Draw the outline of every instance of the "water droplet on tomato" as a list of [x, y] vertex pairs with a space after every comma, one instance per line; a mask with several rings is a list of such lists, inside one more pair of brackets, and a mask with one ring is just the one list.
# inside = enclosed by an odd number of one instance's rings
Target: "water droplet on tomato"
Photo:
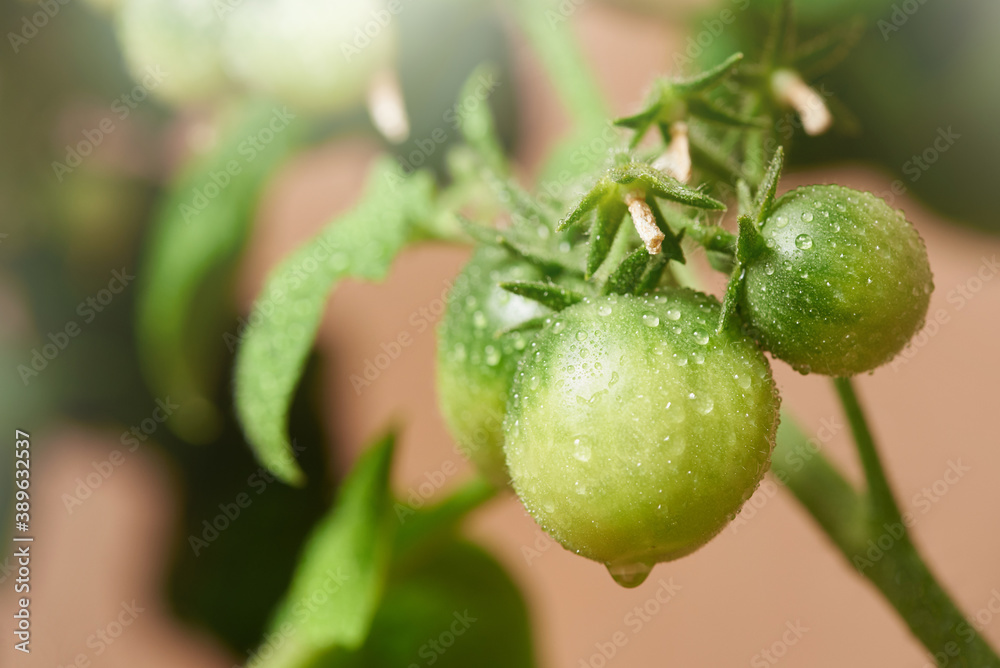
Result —
[[641, 562], [627, 563], [608, 564], [607, 567], [610, 574], [616, 583], [625, 588], [633, 588], [639, 586], [646, 580], [652, 569], [652, 566]]

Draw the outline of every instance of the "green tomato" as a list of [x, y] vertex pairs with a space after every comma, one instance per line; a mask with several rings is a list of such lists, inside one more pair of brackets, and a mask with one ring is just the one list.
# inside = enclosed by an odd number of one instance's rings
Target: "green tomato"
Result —
[[369, 84], [377, 72], [391, 64], [396, 50], [398, 17], [390, 12], [382, 0], [248, 0], [227, 17], [222, 46], [228, 71], [251, 90], [302, 110], [319, 113], [340, 110], [361, 103]]
[[117, 32], [127, 66], [136, 81], [152, 81], [151, 73], [157, 77], [157, 83], [151, 87], [151, 92], [157, 96], [173, 102], [182, 102], [213, 97], [226, 88], [227, 80], [220, 60], [219, 47], [223, 23], [217, 13], [214, 3], [207, 0], [122, 0], [117, 17]]
[[485, 476], [499, 486], [507, 485], [508, 480], [503, 453], [503, 424], [509, 387], [518, 362], [529, 341], [530, 333], [513, 333], [497, 338], [495, 333], [551, 312], [536, 302], [512, 294], [498, 287], [498, 282], [515, 280], [534, 281], [542, 279], [542, 272], [534, 266], [516, 260], [506, 251], [490, 247], [480, 247], [458, 277], [449, 294], [446, 310], [438, 330], [437, 379], [440, 406], [447, 425], [459, 446]]
[[873, 195], [834, 185], [820, 185], [795, 189], [777, 200], [761, 229], [767, 245], [761, 254], [748, 263], [740, 305], [742, 313], [763, 347], [801, 372], [814, 372], [834, 376], [849, 376], [871, 370], [891, 360], [923, 325], [933, 288], [931, 271], [922, 238], [904, 216]]
[[721, 308], [713, 297], [677, 288], [643, 296], [612, 296], [589, 299], [556, 314], [532, 342], [515, 376], [505, 427], [507, 463], [515, 490], [537, 522], [567, 549], [607, 565], [615, 580], [628, 587], [640, 584], [655, 563], [681, 558], [706, 543], [730, 521], [756, 489], [770, 463], [777, 424], [779, 400], [766, 359], [753, 341], [731, 326], [716, 334]]

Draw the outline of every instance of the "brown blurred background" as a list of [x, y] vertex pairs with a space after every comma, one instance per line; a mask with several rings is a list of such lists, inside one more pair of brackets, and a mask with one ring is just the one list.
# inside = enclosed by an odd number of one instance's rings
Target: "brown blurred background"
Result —
[[[924, 667], [930, 660], [887, 604], [845, 562], [788, 493], [769, 483], [763, 486], [735, 523], [701, 551], [680, 561], [659, 565], [645, 585], [632, 591], [616, 586], [601, 566], [566, 552], [543, 534], [511, 495], [493, 502], [470, 518], [465, 532], [497, 555], [523, 589], [529, 602], [540, 665], [561, 668], [604, 665], [593, 655], [619, 631], [628, 639], [607, 666], [766, 666], [765, 649], [783, 666]], [[996, 424], [1000, 371], [1000, 278], [995, 279], [1000, 236], [963, 227], [908, 195], [898, 202], [926, 240], [936, 284], [929, 320], [938, 319], [902, 358], [858, 382], [902, 507], [916, 515], [915, 538], [936, 573], [989, 641], [1000, 646], [1000, 533], [994, 510], [1000, 506], [1000, 450]], [[95, 667], [232, 666], [242, 659], [195, 623], [178, 621], [164, 592], [174, 542], [183, 541], [178, 465], [153, 447], [140, 447], [78, 507], [67, 509], [63, 496], [108, 458], [129, 422], [94, 424], [67, 417], [16, 425], [31, 430], [39, 447], [34, 486], [33, 652], [29, 659], [12, 652], [9, 632], [0, 651], [2, 666], [71, 666], [81, 656]], [[319, 340], [323, 424], [333, 442], [331, 473], [344, 472], [360, 449], [391, 420], [403, 425], [394, 478], [400, 492], [416, 487], [432, 473], [458, 465], [444, 489], [451, 489], [469, 474], [445, 429], [434, 402], [434, 331], [417, 332], [409, 317], [437, 301], [469, 253], [459, 247], [427, 246], [405, 252], [384, 285], [343, 284], [330, 302]], [[237, 293], [245, 312], [272, 266], [354, 201], [380, 145], [365, 136], [344, 136], [295, 157], [269, 186], [241, 265]], [[671, 55], [686, 44], [683, 23], [671, 27], [617, 7], [587, 2], [573, 13], [571, 22], [614, 113], [632, 112], [653, 77], [673, 70]], [[520, 125], [515, 155], [527, 181], [564, 130], [567, 121], [534, 54], [516, 37], [511, 53]], [[859, 469], [832, 386], [825, 378], [800, 376], [781, 363], [774, 364], [784, 401], [811, 435], [832, 433], [822, 450], [857, 481]], [[833, 167], [792, 169], [781, 187], [830, 182], [883, 193], [902, 172], [841, 161]], [[415, 342], [370, 386], [356, 392], [349, 379], [401, 332], [411, 332]], [[31, 330], [31, 315], [14, 283], [3, 285], [4, 329]], [[8, 629], [12, 602], [11, 571], [0, 561], [0, 607]], [[651, 603], [661, 580], [676, 585], [676, 594], [664, 605]], [[648, 621], [636, 622], [635, 606], [646, 606]], [[700, 272], [719, 295], [720, 278]], [[937, 171], [961, 156], [944, 154]]]

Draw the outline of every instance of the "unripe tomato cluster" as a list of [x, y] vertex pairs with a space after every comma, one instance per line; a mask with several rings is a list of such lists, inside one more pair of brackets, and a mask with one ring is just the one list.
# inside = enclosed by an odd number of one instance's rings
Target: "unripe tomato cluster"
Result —
[[[836, 186], [813, 186], [794, 190], [774, 202], [759, 228], [763, 244], [742, 265], [735, 319], [723, 320], [717, 299], [688, 289], [658, 287], [644, 294], [591, 295], [557, 312], [503, 291], [497, 282], [539, 279], [542, 270], [501, 249], [478, 250], [454, 289], [439, 334], [438, 381], [442, 409], [454, 435], [490, 478], [508, 480], [529, 512], [563, 547], [606, 565], [618, 583], [631, 587], [642, 582], [654, 564], [687, 555], [707, 542], [734, 518], [768, 470], [778, 422], [779, 397], [763, 349], [803, 372], [842, 376], [870, 371], [895, 356], [922, 325], [933, 285], [924, 244], [909, 222], [874, 196]], [[542, 328], [502, 332], [544, 314]]]

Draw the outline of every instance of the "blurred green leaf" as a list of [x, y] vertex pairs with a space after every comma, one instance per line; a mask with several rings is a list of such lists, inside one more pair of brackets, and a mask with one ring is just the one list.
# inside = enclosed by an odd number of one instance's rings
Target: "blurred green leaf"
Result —
[[440, 502], [430, 507], [417, 510], [398, 499], [394, 506], [394, 513], [401, 525], [396, 537], [395, 551], [398, 557], [419, 548], [436, 537], [451, 534], [459, 522], [470, 512], [494, 497], [498, 491], [491, 483], [480, 477], [476, 477]]
[[288, 409], [318, 328], [329, 295], [340, 278], [350, 276], [372, 280], [384, 279], [396, 254], [417, 234], [416, 224], [430, 216], [433, 190], [433, 180], [423, 172], [406, 177], [392, 159], [381, 159], [373, 168], [366, 191], [355, 209], [331, 223], [316, 237], [286, 259], [271, 273], [254, 308], [238, 354], [236, 372], [236, 408], [247, 438], [262, 463], [286, 483], [302, 484], [304, 477], [292, 454], [287, 434]]
[[[229, 122], [222, 140], [213, 151], [192, 161], [170, 187], [156, 215], [143, 269], [139, 272], [140, 290], [137, 317], [137, 330], [142, 362], [155, 394], [170, 397], [189, 408], [194, 405], [209, 406], [208, 361], [218, 357], [215, 347], [198, 355], [191, 342], [204, 346], [207, 341], [218, 343], [220, 332], [212, 331], [218, 323], [218, 315], [228, 310], [223, 304], [229, 297], [226, 289], [212, 289], [206, 302], [203, 289], [207, 280], [220, 278], [211, 274], [237, 254], [249, 232], [259, 196], [267, 180], [294, 144], [294, 130], [272, 131], [268, 126], [283, 111], [257, 102], [241, 109]], [[171, 425], [184, 437], [198, 438], [176, 422]], [[266, 128], [273, 138], [269, 143], [257, 140], [258, 134]]]
[[[393, 514], [389, 478], [395, 438], [389, 434], [363, 454], [342, 486], [335, 507], [318, 525], [307, 542], [289, 589], [274, 618], [264, 644], [271, 650], [260, 664], [261, 668], [278, 668], [304, 665], [320, 654], [339, 647], [355, 650], [364, 642], [381, 596], [389, 568], [394, 536], [398, 522]], [[258, 658], [266, 656], [262, 646]]]
[[491, 556], [478, 547], [465, 542], [449, 542], [423, 559], [421, 563], [396, 574], [374, 619], [368, 640], [357, 652], [332, 654], [310, 665], [314, 668], [396, 668], [415, 665], [433, 665], [439, 668], [511, 668], [532, 668], [535, 664], [527, 609], [519, 590], [502, 568]]

